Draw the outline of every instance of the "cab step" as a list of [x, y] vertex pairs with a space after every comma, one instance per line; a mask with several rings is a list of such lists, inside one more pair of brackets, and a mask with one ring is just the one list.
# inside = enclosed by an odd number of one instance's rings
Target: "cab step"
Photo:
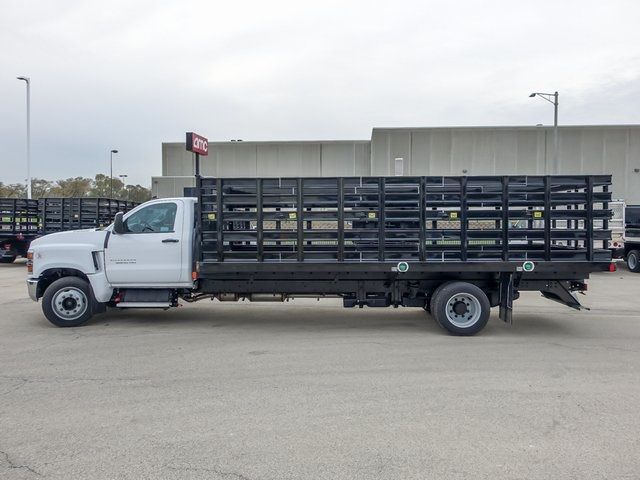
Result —
[[177, 299], [175, 291], [171, 289], [124, 289], [117, 293], [115, 300], [115, 306], [119, 308], [159, 308], [166, 309], [177, 305]]
[[121, 308], [159, 308], [166, 309], [171, 307], [173, 305], [169, 302], [120, 302], [116, 304], [116, 307]]

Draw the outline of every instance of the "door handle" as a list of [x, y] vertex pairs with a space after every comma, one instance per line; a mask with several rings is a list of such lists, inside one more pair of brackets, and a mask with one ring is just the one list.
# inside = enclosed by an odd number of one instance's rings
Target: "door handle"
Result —
[[173, 238], [167, 238], [169, 239], [164, 239], [163, 238], [162, 243], [177, 243], [180, 241], [177, 239]]

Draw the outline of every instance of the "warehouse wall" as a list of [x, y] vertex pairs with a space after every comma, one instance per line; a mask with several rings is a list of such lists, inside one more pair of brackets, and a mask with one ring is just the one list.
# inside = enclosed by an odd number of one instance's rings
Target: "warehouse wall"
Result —
[[626, 199], [628, 203], [640, 203], [640, 126], [588, 126], [572, 127], [559, 127], [559, 163], [554, 165], [553, 129], [546, 127], [496, 127], [389, 129], [374, 129], [372, 134], [371, 161], [372, 175], [394, 175], [400, 165], [403, 175], [570, 174], [613, 174], [613, 197]]
[[[548, 127], [469, 127], [447, 128], [374, 128], [371, 141], [278, 142], [210, 142], [209, 155], [201, 160], [202, 175], [226, 177], [345, 176], [390, 175], [473, 175], [540, 174], [613, 174], [613, 196], [640, 205], [640, 125], [613, 125], [608, 126], [563, 126], [559, 128], [559, 163], [555, 165], [553, 159], [553, 129]], [[162, 177], [153, 177], [153, 194], [158, 197], [177, 196], [182, 194], [183, 187], [193, 183], [194, 162], [193, 155], [185, 150], [185, 143], [163, 143], [162, 148]]]
[[184, 195], [184, 187], [195, 187], [195, 176], [171, 176], [169, 177], [152, 177], [152, 198], [159, 198], [180, 197]]
[[[328, 141], [326, 142], [209, 142], [209, 155], [201, 158], [201, 174], [224, 177], [240, 177], [319, 176], [370, 175], [370, 141]], [[185, 143], [162, 143], [162, 176], [185, 176], [194, 174], [194, 159], [192, 153], [185, 151]]]

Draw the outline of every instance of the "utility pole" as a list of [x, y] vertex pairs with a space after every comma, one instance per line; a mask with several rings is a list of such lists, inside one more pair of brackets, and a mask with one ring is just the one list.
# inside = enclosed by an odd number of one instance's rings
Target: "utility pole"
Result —
[[31, 163], [30, 152], [31, 147], [30, 134], [30, 78], [25, 76], [20, 76], [16, 79], [26, 82], [26, 106], [27, 112], [26, 116], [27, 128], [27, 193], [27, 199], [32, 199]]
[[112, 199], [113, 197], [113, 154], [117, 154], [119, 150], [113, 149], [110, 152], [110, 194], [109, 198]]
[[557, 90], [553, 93], [547, 93], [535, 92], [530, 94], [529, 97], [533, 97], [538, 96], [551, 103], [554, 105], [554, 152], [552, 172], [550, 172], [555, 174], [558, 173], [559, 165], [559, 150], [558, 127], [559, 94]]

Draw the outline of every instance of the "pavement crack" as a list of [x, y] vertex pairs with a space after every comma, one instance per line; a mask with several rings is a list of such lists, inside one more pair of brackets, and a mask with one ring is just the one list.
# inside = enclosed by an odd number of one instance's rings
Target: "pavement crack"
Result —
[[214, 468], [201, 467], [185, 466], [178, 466], [166, 465], [166, 468], [170, 469], [170, 470], [186, 472], [187, 471], [198, 472], [204, 472], [211, 473], [220, 477], [224, 478], [228, 478], [240, 480], [252, 480], [251, 478], [246, 476], [241, 473], [221, 470]]
[[23, 469], [37, 476], [42, 477], [43, 475], [28, 465], [15, 463], [10, 457], [8, 453], [0, 450], [0, 455], [4, 456], [4, 461], [1, 463], [6, 463], [6, 468], [13, 469]]
[[9, 395], [9, 394], [14, 392], [20, 389], [31, 381], [25, 377], [0, 375], [0, 377], [9, 380], [15, 380], [21, 383], [14, 385], [7, 390], [0, 393], [1, 396]]

